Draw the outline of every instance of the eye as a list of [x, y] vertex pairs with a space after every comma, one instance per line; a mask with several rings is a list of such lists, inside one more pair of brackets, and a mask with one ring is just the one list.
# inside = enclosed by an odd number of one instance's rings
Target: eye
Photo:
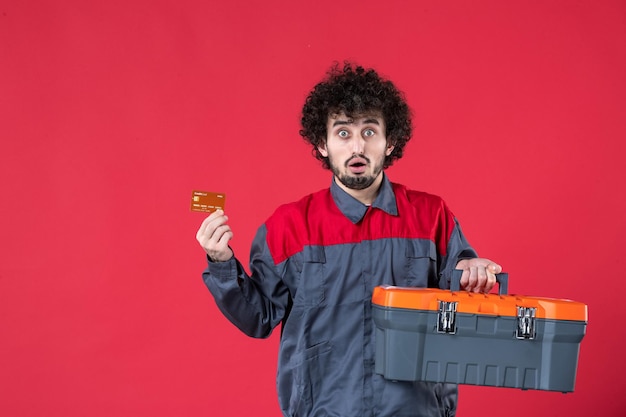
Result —
[[363, 130], [363, 137], [370, 137], [375, 135], [375, 131], [372, 129], [368, 129], [370, 128]]
[[347, 138], [349, 136], [349, 132], [345, 130], [341, 130], [336, 134], [341, 138]]

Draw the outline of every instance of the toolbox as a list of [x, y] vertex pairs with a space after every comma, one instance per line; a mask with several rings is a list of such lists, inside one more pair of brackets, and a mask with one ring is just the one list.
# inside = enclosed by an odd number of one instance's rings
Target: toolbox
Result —
[[390, 380], [403, 381], [426, 381], [566, 392], [574, 391], [580, 344], [586, 332], [587, 318], [587, 305], [575, 301], [515, 295], [508, 295], [508, 274], [498, 274], [499, 294], [487, 294], [459, 291], [461, 272], [457, 270], [453, 275], [450, 290], [380, 286], [375, 288], [372, 297], [373, 318], [376, 328], [375, 372]]

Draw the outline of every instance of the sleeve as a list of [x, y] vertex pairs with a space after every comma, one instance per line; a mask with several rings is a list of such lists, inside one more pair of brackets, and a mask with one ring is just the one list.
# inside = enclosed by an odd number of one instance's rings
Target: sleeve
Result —
[[203, 273], [203, 280], [213, 296], [218, 307], [225, 317], [244, 333], [249, 336], [259, 338], [268, 337], [272, 331], [283, 319], [287, 313], [290, 303], [290, 297], [288, 289], [284, 283], [269, 252], [266, 240], [266, 229], [264, 225], [259, 228], [253, 242], [250, 255], [250, 263], [251, 275], [247, 274], [239, 260], [234, 257], [226, 262], [213, 263], [209, 261], [208, 267]]
[[460, 260], [478, 257], [477, 253], [471, 246], [465, 237], [459, 223], [453, 214], [444, 203], [440, 220], [442, 233], [440, 233], [440, 238], [444, 239], [445, 247], [445, 253], [441, 258], [441, 262], [439, 266], [439, 288], [444, 289], [449, 289], [453, 271]]

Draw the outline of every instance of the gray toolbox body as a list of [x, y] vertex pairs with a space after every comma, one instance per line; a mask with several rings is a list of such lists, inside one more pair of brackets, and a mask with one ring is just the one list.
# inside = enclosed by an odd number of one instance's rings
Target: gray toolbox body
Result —
[[499, 273], [500, 294], [478, 294], [458, 291], [459, 271], [453, 279], [453, 291], [430, 289], [391, 287], [376, 287], [372, 299], [376, 343], [375, 372], [390, 380], [439, 382], [569, 392], [574, 390], [580, 343], [586, 331], [587, 319], [587, 306], [573, 301], [510, 295], [506, 295], [508, 275]]

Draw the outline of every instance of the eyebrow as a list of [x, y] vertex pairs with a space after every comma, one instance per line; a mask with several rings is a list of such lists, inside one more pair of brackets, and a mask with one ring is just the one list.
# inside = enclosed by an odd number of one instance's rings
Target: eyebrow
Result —
[[[349, 119], [351, 120], [335, 120], [333, 123], [332, 127], [334, 127], [340, 125], [347, 125], [354, 124], [354, 119]], [[377, 119], [373, 118], [370, 118], [363, 120], [363, 124], [373, 124], [380, 125], [380, 123]]]

